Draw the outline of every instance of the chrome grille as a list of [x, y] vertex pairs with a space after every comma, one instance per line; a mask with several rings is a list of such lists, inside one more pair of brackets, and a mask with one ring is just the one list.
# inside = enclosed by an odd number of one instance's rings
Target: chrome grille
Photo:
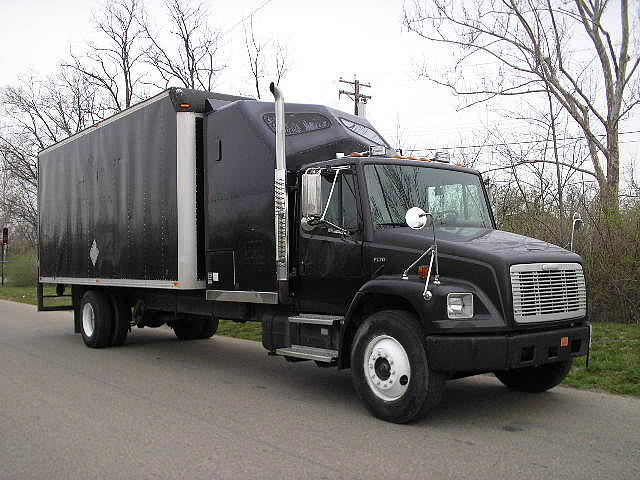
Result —
[[558, 320], [574, 318], [586, 315], [586, 286], [582, 266], [576, 263], [539, 263], [535, 264], [526, 264], [512, 265], [510, 271], [513, 299], [514, 317], [516, 322], [523, 323]]

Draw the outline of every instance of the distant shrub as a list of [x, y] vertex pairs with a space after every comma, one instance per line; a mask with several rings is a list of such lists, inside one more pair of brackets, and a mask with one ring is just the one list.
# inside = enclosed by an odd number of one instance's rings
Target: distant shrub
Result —
[[[623, 323], [640, 323], [640, 203], [624, 205], [619, 215], [613, 217], [602, 212], [596, 200], [589, 203], [583, 203], [567, 207], [567, 215], [571, 215], [575, 211], [579, 211], [582, 215], [585, 227], [575, 235], [575, 251], [583, 257], [588, 288], [588, 300], [589, 316], [592, 321], [603, 321]], [[517, 203], [518, 197], [500, 200], [510, 208], [496, 211], [501, 229], [544, 240], [565, 247], [569, 243], [571, 219], [560, 221], [554, 209], [548, 205], [542, 205], [538, 209], [529, 205], [528, 211]]]
[[36, 284], [37, 280], [37, 258], [34, 251], [14, 256], [10, 250], [7, 255], [4, 272], [5, 276], [5, 284], [11, 286], [32, 286]]

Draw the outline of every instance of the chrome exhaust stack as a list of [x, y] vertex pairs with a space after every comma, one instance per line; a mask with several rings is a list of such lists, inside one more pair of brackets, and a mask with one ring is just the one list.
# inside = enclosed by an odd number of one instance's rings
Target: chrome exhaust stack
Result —
[[275, 101], [276, 136], [275, 141], [275, 163], [274, 188], [275, 212], [276, 269], [279, 303], [289, 303], [288, 274], [288, 202], [286, 186], [286, 164], [285, 141], [285, 126], [284, 97], [279, 87], [272, 82], [270, 86], [270, 90], [274, 97]]

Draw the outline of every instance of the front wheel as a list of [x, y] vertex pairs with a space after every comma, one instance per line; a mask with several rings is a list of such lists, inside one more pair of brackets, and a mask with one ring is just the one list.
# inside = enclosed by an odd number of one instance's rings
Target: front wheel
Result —
[[529, 367], [521, 368], [505, 371], [497, 371], [493, 373], [504, 385], [513, 390], [532, 393], [538, 393], [546, 391], [556, 386], [561, 383], [570, 371], [572, 366], [572, 359], [565, 361], [552, 363], [535, 367]]
[[445, 383], [445, 377], [429, 367], [421, 328], [415, 316], [409, 312], [397, 310], [389, 310], [375, 313], [365, 320], [356, 333], [351, 353], [351, 365], [355, 389], [371, 413], [378, 418], [395, 423], [407, 423], [423, 416], [439, 403]]

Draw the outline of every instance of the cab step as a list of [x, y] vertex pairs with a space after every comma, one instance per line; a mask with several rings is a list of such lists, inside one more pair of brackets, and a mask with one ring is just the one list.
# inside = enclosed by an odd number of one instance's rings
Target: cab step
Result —
[[289, 317], [289, 323], [297, 323], [312, 324], [329, 326], [333, 326], [343, 321], [344, 317], [332, 315], [312, 314], [301, 313], [295, 316]]
[[338, 359], [338, 351], [321, 348], [298, 345], [292, 345], [289, 347], [276, 349], [276, 354], [284, 356], [309, 360], [312, 360], [325, 363], [331, 363]]

